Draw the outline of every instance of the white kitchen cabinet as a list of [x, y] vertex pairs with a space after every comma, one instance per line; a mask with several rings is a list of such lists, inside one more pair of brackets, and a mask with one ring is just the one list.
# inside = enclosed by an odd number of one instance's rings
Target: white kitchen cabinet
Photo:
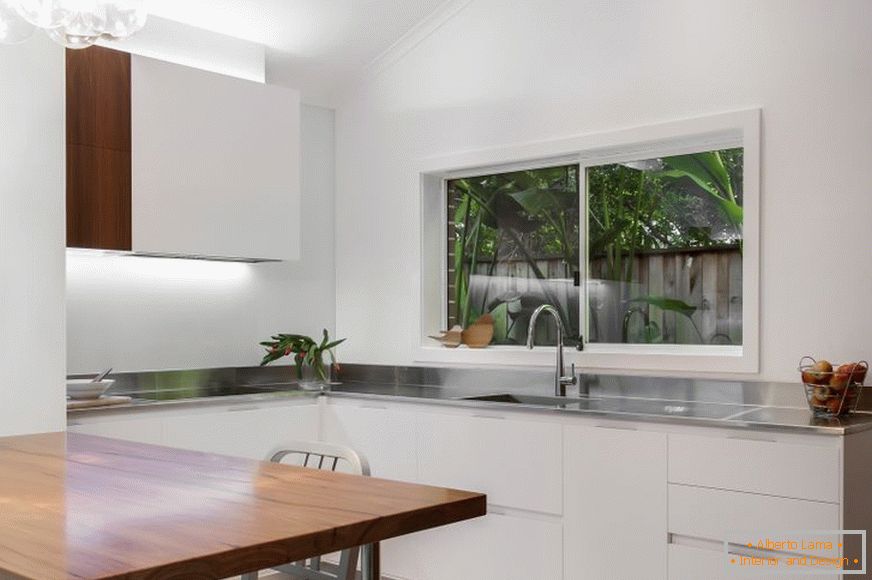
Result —
[[319, 413], [316, 401], [301, 404], [264, 403], [257, 405], [234, 405], [187, 410], [177, 409], [164, 411], [150, 410], [134, 417], [128, 412], [93, 417], [73, 418], [69, 421], [68, 431], [200, 451], [264, 460], [285, 442], [299, 440], [318, 440]]
[[[416, 421], [420, 414], [403, 407], [389, 406], [377, 402], [352, 400], [331, 402], [323, 406], [321, 436], [323, 441], [348, 446], [366, 458], [370, 465], [372, 477], [412, 482], [418, 481], [415, 436], [417, 430]], [[415, 578], [419, 562], [414, 549], [418, 541], [414, 536], [404, 536], [381, 542], [381, 567], [385, 574], [401, 578]], [[335, 560], [335, 557], [328, 556], [327, 560]]]
[[521, 516], [491, 511], [487, 516], [458, 524], [423, 532], [410, 536], [415, 542], [412, 548], [417, 564], [415, 574], [409, 577], [415, 580], [554, 580], [562, 578], [562, 526], [559, 518]]
[[163, 425], [161, 417], [155, 414], [145, 414], [134, 417], [127, 415], [118, 415], [96, 420], [86, 420], [72, 419], [68, 421], [67, 430], [71, 432], [87, 434], [130, 441], [148, 444], [163, 444]]
[[316, 404], [294, 405], [267, 404], [241, 405], [192, 414], [171, 415], [163, 418], [164, 445], [186, 449], [264, 460], [285, 443], [292, 441], [312, 441], [318, 438], [318, 410]]
[[386, 576], [412, 580], [540, 579], [545, 580], [718, 580], [729, 578], [720, 546], [736, 532], [768, 533], [868, 527], [870, 512], [865, 480], [870, 468], [871, 431], [844, 438], [819, 435], [726, 430], [556, 414], [451, 407], [336, 396], [315, 401], [147, 411], [73, 421], [71, 430], [261, 459], [287, 439], [320, 439], [353, 447], [370, 461], [373, 476], [487, 492], [489, 513], [487, 517], [382, 542], [382, 569]]
[[841, 452], [836, 438], [785, 436], [779, 434], [742, 433], [702, 435], [669, 434], [669, 482], [829, 502], [838, 502], [840, 494], [840, 474]]
[[557, 423], [532, 420], [527, 416], [483, 416], [468, 412], [449, 413], [403, 405], [390, 405], [369, 401], [336, 401], [325, 405], [322, 426], [323, 440], [353, 447], [369, 459], [374, 476], [487, 492], [491, 512], [486, 518], [382, 542], [382, 569], [388, 575], [419, 580], [498, 578], [502, 579], [561, 578], [562, 526], [559, 517], [506, 510], [493, 514], [493, 504], [559, 514], [562, 508], [561, 455], [561, 427]]
[[413, 482], [418, 481], [415, 438], [417, 414], [401, 408], [386, 406], [378, 403], [355, 401], [354, 402], [325, 405], [322, 420], [322, 440], [351, 447], [366, 458], [370, 465], [372, 476], [382, 478]]
[[[785, 575], [784, 572], [770, 574], [766, 574], [761, 570], [748, 567], [737, 571], [728, 570], [729, 564], [725, 560], [726, 556], [723, 550], [714, 545], [709, 549], [671, 544], [669, 548], [669, 580], [734, 580], [738, 578], [747, 578], [755, 580], [787, 580], [794, 578], [805, 580], [834, 580], [839, 578], [831, 574], [827, 575], [810, 574], [794, 575]], [[730, 558], [739, 557], [731, 553]]]
[[134, 55], [131, 59], [132, 192], [132, 250], [140, 252], [293, 260], [300, 258], [300, 103], [298, 91], [244, 80]]
[[626, 427], [570, 425], [564, 428], [564, 551], [565, 579], [570, 580], [638, 580], [665, 580], [667, 576], [667, 443], [665, 433], [641, 431]]
[[419, 455], [421, 483], [479, 491], [488, 494], [488, 504], [540, 513], [559, 515], [563, 513], [562, 450], [562, 427], [557, 421], [533, 419], [530, 415], [483, 413], [429, 413], [420, 418]]
[[748, 493], [670, 484], [668, 493], [669, 503], [669, 532], [691, 538], [742, 543], [749, 540], [735, 535], [745, 532], [763, 535], [781, 532], [796, 532], [804, 530], [836, 530], [840, 528], [840, 510], [838, 504], [801, 500]]

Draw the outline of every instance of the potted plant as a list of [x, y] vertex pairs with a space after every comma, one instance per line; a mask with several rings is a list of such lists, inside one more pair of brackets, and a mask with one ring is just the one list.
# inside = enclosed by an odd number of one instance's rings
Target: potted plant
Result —
[[322, 389], [329, 385], [330, 379], [330, 371], [324, 365], [324, 354], [329, 353], [331, 367], [338, 367], [333, 349], [338, 345], [345, 341], [345, 339], [330, 341], [328, 331], [324, 329], [322, 339], [320, 343], [308, 336], [297, 334], [279, 334], [272, 336], [272, 340], [258, 343], [267, 349], [260, 365], [264, 366], [283, 357], [292, 356], [295, 364], [297, 377], [301, 387], [309, 389]]

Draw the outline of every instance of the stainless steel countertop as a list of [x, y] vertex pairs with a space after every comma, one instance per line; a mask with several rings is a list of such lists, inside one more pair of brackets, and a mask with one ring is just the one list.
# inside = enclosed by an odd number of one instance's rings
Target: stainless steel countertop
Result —
[[[787, 431], [841, 436], [872, 429], [872, 413], [860, 412], [850, 417], [835, 419], [816, 418], [808, 411], [800, 384], [761, 383], [589, 375], [582, 379], [589, 396], [570, 396], [560, 400], [549, 396], [550, 373], [541, 369], [492, 370], [455, 368], [387, 367], [364, 365], [345, 365], [349, 368], [326, 396], [342, 398], [348, 397], [445, 405], [484, 409], [546, 412], [661, 423], [703, 425], [725, 428]], [[321, 393], [301, 390], [279, 366], [268, 369], [217, 369], [120, 374], [111, 393], [133, 397], [129, 404], [67, 411], [70, 419], [109, 413], [123, 413], [183, 406], [193, 407], [250, 404], [318, 397]], [[468, 399], [490, 395], [511, 395], [524, 401], [517, 403]]]
[[[588, 397], [568, 397], [559, 407], [551, 404], [547, 388], [520, 391], [516, 389], [498, 390], [491, 389], [472, 394], [468, 388], [461, 389], [429, 385], [407, 385], [350, 382], [333, 386], [328, 396], [391, 400], [492, 409], [546, 412], [587, 415], [613, 419], [676, 424], [703, 425], [724, 428], [784, 431], [842, 436], [872, 429], [872, 412], [859, 412], [849, 417], [827, 419], [814, 417], [808, 408], [732, 404], [720, 402], [600, 395]], [[484, 396], [493, 394], [542, 395], [542, 404], [531, 403], [527, 404], [469, 400], [471, 396]]]

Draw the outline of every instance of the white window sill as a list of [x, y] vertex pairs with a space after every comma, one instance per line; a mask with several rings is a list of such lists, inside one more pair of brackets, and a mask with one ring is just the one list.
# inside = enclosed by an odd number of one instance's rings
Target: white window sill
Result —
[[[640, 345], [586, 345], [584, 352], [568, 347], [564, 349], [566, 365], [575, 363], [578, 368], [589, 372], [593, 370], [636, 372], [640, 371], [710, 373], [757, 373], [758, 361], [739, 346], [719, 345]], [[529, 350], [522, 346], [492, 346], [482, 349], [474, 349], [463, 346], [454, 349], [424, 344], [417, 349], [415, 363], [490, 366], [554, 366], [555, 347], [539, 347]]]

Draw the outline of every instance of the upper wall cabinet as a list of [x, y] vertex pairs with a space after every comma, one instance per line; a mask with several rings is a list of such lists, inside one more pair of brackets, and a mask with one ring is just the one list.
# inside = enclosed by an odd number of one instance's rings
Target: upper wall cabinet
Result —
[[[146, 254], [282, 260], [298, 260], [300, 253], [300, 105], [298, 92], [99, 48], [68, 52], [68, 246], [126, 250]], [[76, 144], [70, 135], [87, 134], [92, 124], [100, 142]]]

